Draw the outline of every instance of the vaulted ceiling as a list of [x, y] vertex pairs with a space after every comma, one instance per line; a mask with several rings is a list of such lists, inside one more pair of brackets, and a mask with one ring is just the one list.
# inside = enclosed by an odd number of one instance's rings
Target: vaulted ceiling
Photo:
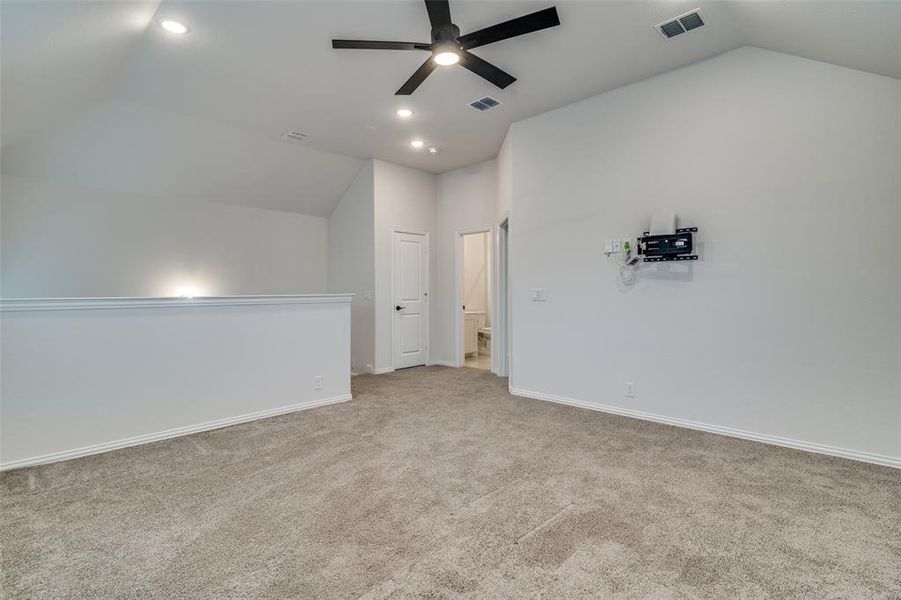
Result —
[[[502, 91], [461, 67], [438, 68], [410, 98], [393, 94], [427, 56], [420, 52], [332, 50], [331, 37], [429, 41], [428, 17], [420, 0], [169, 2], [25, 2], [6, 0], [0, 6], [2, 54], [2, 132], [4, 173], [61, 179], [155, 196], [182, 196], [327, 215], [365, 158], [372, 157], [439, 173], [494, 157], [509, 125], [518, 120], [745, 45], [754, 45], [901, 79], [901, 1], [867, 2], [683, 1], [556, 1], [562, 25], [474, 50], [519, 79]], [[554, 0], [478, 2], [451, 0], [452, 19], [464, 33], [555, 4]], [[661, 37], [653, 25], [699, 7], [708, 25], [672, 39]], [[177, 38], [156, 24], [161, 17], [174, 17], [190, 25], [190, 33]], [[504, 104], [483, 114], [468, 107], [468, 103], [489, 94]], [[307, 143], [285, 142], [279, 136], [290, 128], [310, 135]], [[410, 148], [413, 137], [442, 148], [437, 156]], [[402, 105], [416, 111], [413, 117], [402, 122], [393, 112]]]

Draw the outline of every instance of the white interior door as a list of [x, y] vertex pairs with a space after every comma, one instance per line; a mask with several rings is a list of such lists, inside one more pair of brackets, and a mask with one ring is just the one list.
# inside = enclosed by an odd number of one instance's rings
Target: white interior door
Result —
[[429, 352], [429, 312], [428, 301], [429, 271], [428, 238], [426, 234], [395, 231], [393, 239], [393, 267], [394, 275], [393, 290], [394, 304], [393, 353], [394, 368], [403, 368], [427, 364]]

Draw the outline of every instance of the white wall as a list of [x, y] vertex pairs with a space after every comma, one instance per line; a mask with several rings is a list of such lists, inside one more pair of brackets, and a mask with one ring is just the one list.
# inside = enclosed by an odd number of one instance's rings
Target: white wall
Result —
[[433, 316], [432, 357], [433, 361], [452, 364], [456, 362], [454, 321], [457, 311], [454, 295], [455, 261], [455, 250], [457, 231], [482, 227], [490, 227], [495, 223], [497, 187], [497, 163], [493, 160], [438, 175], [437, 181], [437, 232], [435, 244], [437, 255], [437, 277], [433, 278], [435, 293], [432, 306]]
[[[391, 294], [391, 270], [392, 232], [394, 227], [410, 228], [430, 234], [430, 243], [434, 245], [436, 214], [436, 175], [382, 161], [374, 160], [374, 196], [375, 318], [375, 369], [379, 371], [390, 369], [392, 365], [392, 329], [394, 310]], [[430, 270], [433, 283], [436, 276], [436, 261], [434, 249], [430, 249]], [[435, 317], [430, 310], [431, 331], [435, 329]]]
[[[159, 299], [134, 303], [126, 300], [37, 303], [2, 302], [2, 404], [0, 416], [0, 467], [7, 468], [77, 456], [310, 407], [350, 399], [350, 341], [349, 298], [276, 298], [228, 300], [195, 300]], [[315, 376], [322, 377], [321, 389], [315, 389]]]
[[198, 295], [269, 294], [322, 292], [326, 290], [327, 248], [327, 219], [300, 214], [203, 202], [169, 201], [75, 185], [4, 175], [0, 179], [0, 206], [2, 221], [2, 295], [10, 297], [173, 296], [181, 287], [195, 287]]
[[372, 160], [365, 162], [328, 220], [328, 290], [335, 293], [350, 292], [355, 294], [352, 305], [352, 327], [351, 362], [354, 372], [369, 372], [375, 363], [374, 334], [374, 294], [375, 282], [374, 233], [374, 166]]
[[497, 220], [500, 220], [507, 212], [512, 214], [513, 198], [512, 186], [513, 170], [513, 139], [515, 132], [515, 128], [511, 127], [507, 132], [496, 160], [496, 180], [495, 184], [496, 194], [495, 209]]
[[[43, 129], [13, 145], [3, 137], [2, 174], [43, 179], [173, 201], [199, 200], [287, 211], [322, 217], [328, 216], [362, 164], [359, 159], [317, 151], [307, 144], [288, 142], [275, 135], [265, 135], [219, 121], [162, 110], [139, 103], [109, 99], [72, 114], [60, 125]], [[12, 115], [4, 110], [4, 118]]]
[[463, 256], [464, 260], [463, 279], [463, 303], [467, 311], [485, 312], [486, 316], [485, 324], [490, 326], [490, 313], [488, 293], [489, 289], [489, 255], [488, 240], [491, 234], [487, 233], [470, 234], [463, 236]]
[[[901, 462], [901, 256], [895, 242], [901, 225], [901, 81], [754, 48], [744, 48], [517, 123], [512, 134], [513, 260], [513, 388], [521, 392], [629, 410], [878, 456]], [[680, 214], [682, 224], [700, 226], [701, 260], [696, 264], [647, 266], [633, 289], [617, 286], [616, 271], [601, 254], [603, 239], [634, 237], [663, 209]], [[529, 302], [529, 289], [547, 288], [547, 302]], [[624, 398], [624, 381], [636, 382], [636, 398]]]

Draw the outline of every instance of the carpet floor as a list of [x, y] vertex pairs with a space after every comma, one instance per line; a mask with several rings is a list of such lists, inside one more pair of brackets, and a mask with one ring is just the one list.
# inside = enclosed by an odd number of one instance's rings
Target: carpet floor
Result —
[[2, 498], [2, 580], [4, 598], [326, 599], [331, 598], [717, 598], [901, 598], [901, 471], [511, 396], [504, 380], [480, 370], [431, 367], [353, 379], [354, 401], [65, 462], [0, 475]]

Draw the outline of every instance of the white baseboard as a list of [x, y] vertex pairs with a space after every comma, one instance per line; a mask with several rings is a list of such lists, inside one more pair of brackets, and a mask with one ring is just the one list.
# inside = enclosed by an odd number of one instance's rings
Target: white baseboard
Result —
[[77, 458], [119, 449], [173, 438], [199, 432], [212, 430], [252, 421], [352, 400], [351, 394], [338, 396], [305, 402], [206, 422], [133, 437], [44, 455], [0, 464], [0, 472]]
[[379, 368], [372, 368], [371, 373], [376, 375], [381, 374], [385, 374], [390, 373], [395, 371], [395, 368], [391, 367], [383, 367]]
[[901, 469], [901, 458], [857, 451], [764, 434], [749, 432], [737, 429], [639, 411], [521, 389], [511, 387], [509, 391], [513, 395], [552, 402], [602, 412], [712, 433], [816, 453]]

